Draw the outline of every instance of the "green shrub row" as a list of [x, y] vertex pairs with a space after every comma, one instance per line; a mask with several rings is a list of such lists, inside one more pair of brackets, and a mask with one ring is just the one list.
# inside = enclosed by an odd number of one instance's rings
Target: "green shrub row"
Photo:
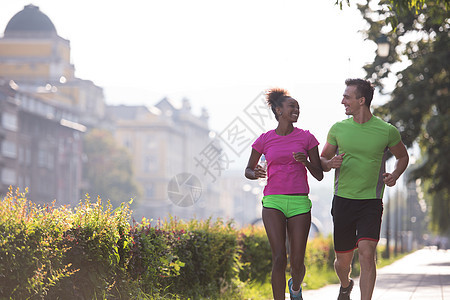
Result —
[[[131, 222], [131, 212], [126, 203], [114, 210], [109, 203], [105, 204], [99, 199], [93, 203], [89, 197], [73, 208], [52, 205], [39, 206], [26, 199], [25, 193], [11, 190], [3, 199], [0, 206], [0, 299], [158, 299], [162, 298], [185, 299], [214, 298], [221, 295], [239, 299], [239, 288], [243, 282], [266, 282], [271, 270], [271, 251], [263, 228], [251, 227], [238, 230], [229, 222], [207, 220], [183, 222], [173, 218], [153, 224], [144, 218], [141, 222]], [[333, 255], [329, 238], [317, 238], [309, 242], [306, 255], [306, 264], [322, 268], [332, 268]]]

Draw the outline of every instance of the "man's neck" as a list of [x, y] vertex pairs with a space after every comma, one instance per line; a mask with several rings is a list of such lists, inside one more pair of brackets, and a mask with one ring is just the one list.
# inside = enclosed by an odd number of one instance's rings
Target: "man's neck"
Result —
[[369, 108], [365, 107], [361, 107], [361, 108], [357, 113], [353, 114], [353, 120], [357, 123], [362, 124], [368, 122], [372, 117], [372, 113], [371, 113]]

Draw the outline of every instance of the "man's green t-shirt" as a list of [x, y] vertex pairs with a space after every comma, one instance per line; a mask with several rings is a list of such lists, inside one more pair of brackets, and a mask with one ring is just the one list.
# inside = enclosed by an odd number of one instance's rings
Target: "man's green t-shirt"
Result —
[[345, 153], [341, 167], [335, 170], [335, 195], [346, 198], [353, 199], [381, 199], [384, 191], [383, 173], [385, 173], [385, 169], [386, 153], [389, 147], [397, 145], [401, 140], [398, 130], [392, 125], [372, 115], [370, 120], [362, 124], [357, 123], [351, 118], [335, 123], [330, 130], [327, 137], [327, 142], [338, 147], [337, 154]]

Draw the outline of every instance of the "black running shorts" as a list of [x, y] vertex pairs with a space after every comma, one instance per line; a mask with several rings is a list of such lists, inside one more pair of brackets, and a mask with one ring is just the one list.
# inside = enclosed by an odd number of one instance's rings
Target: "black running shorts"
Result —
[[358, 242], [362, 240], [370, 240], [378, 242], [380, 236], [381, 222], [383, 210], [383, 203], [381, 199], [350, 199], [341, 197], [334, 195], [331, 213], [333, 217], [334, 229], [334, 246], [336, 252], [348, 252], [352, 251], [358, 247]]

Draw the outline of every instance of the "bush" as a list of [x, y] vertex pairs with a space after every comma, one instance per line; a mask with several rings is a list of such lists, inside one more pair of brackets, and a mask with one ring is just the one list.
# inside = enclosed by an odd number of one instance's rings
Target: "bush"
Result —
[[331, 237], [326, 238], [322, 236], [319, 236], [315, 238], [308, 240], [305, 256], [305, 266], [314, 266], [320, 269], [334, 269], [334, 260], [335, 256], [333, 243]]
[[239, 279], [244, 282], [251, 281], [255, 281], [259, 283], [265, 283], [269, 277], [272, 269], [272, 259], [271, 248], [265, 231], [263, 227], [248, 226], [250, 227], [242, 229], [239, 237], [240, 251], [240, 258], [241, 268], [239, 274]]
[[68, 227], [68, 223], [65, 217], [65, 206], [58, 210], [54, 209], [54, 203], [44, 207], [38, 207], [25, 198], [25, 193], [21, 193], [18, 188], [14, 193], [11, 188], [0, 205], [0, 294], [1, 298], [24, 299], [32, 296], [43, 297], [65, 277], [69, 277], [75, 273], [70, 263], [64, 263], [63, 258], [68, 249], [64, 247], [64, 232]]
[[237, 265], [238, 255], [237, 234], [236, 230], [232, 227], [232, 223], [224, 223], [220, 219], [214, 222], [209, 219], [205, 221], [193, 220], [187, 223], [178, 222], [172, 218], [170, 221], [165, 223], [164, 228], [166, 232], [170, 232], [174, 238], [172, 238], [175, 255], [185, 264], [180, 270], [180, 275], [166, 280], [167, 290], [171, 292], [187, 298], [199, 298], [209, 297], [227, 292], [234, 289], [233, 280], [237, 277], [238, 271]]
[[110, 204], [104, 212], [100, 199], [92, 205], [88, 199], [75, 208], [75, 213], [66, 207], [55, 208], [54, 204], [41, 207], [34, 204], [25, 198], [25, 193], [10, 190], [0, 205], [0, 233], [1, 237], [0, 258], [0, 297], [16, 299], [37, 298], [62, 298], [67, 299], [101, 297], [106, 297], [119, 280], [120, 276], [125, 275], [127, 239], [129, 227], [128, 222], [130, 211], [124, 206], [112, 212]]
[[[242, 299], [243, 283], [255, 286], [265, 284], [271, 273], [271, 249], [263, 228], [251, 226], [237, 231], [231, 222], [213, 220], [181, 222], [171, 218], [154, 226], [145, 218], [139, 223], [130, 224], [131, 212], [126, 203], [114, 210], [109, 203], [103, 205], [99, 198], [93, 204], [88, 196], [73, 209], [63, 206], [56, 209], [54, 205], [38, 206], [27, 200], [24, 193], [10, 191], [0, 204], [0, 299], [154, 299], [167, 298], [180, 299], [219, 298]], [[309, 241], [306, 256], [306, 264], [322, 270], [333, 266], [330, 251], [331, 239], [320, 238]]]
[[132, 241], [131, 258], [128, 267], [128, 271], [133, 280], [139, 281], [139, 286], [143, 292], [151, 294], [158, 294], [166, 289], [164, 285], [165, 278], [179, 275], [179, 270], [184, 264], [175, 256], [174, 251], [175, 244], [174, 241], [184, 234], [184, 232], [170, 233], [157, 228], [152, 227], [145, 218], [141, 224], [136, 224], [131, 231]]
[[99, 197], [95, 203], [91, 203], [88, 195], [85, 200], [75, 207], [74, 212], [68, 210], [66, 215], [70, 221], [70, 228], [64, 232], [64, 246], [67, 250], [64, 256], [64, 263], [72, 266], [76, 272], [71, 276], [61, 280], [57, 290], [48, 295], [52, 297], [69, 298], [76, 299], [83, 298], [101, 297], [105, 298], [115, 294], [118, 286], [126, 276], [126, 268], [129, 260], [130, 238], [129, 234], [130, 226], [128, 222], [131, 213], [125, 204], [114, 211], [109, 201], [104, 208]]

